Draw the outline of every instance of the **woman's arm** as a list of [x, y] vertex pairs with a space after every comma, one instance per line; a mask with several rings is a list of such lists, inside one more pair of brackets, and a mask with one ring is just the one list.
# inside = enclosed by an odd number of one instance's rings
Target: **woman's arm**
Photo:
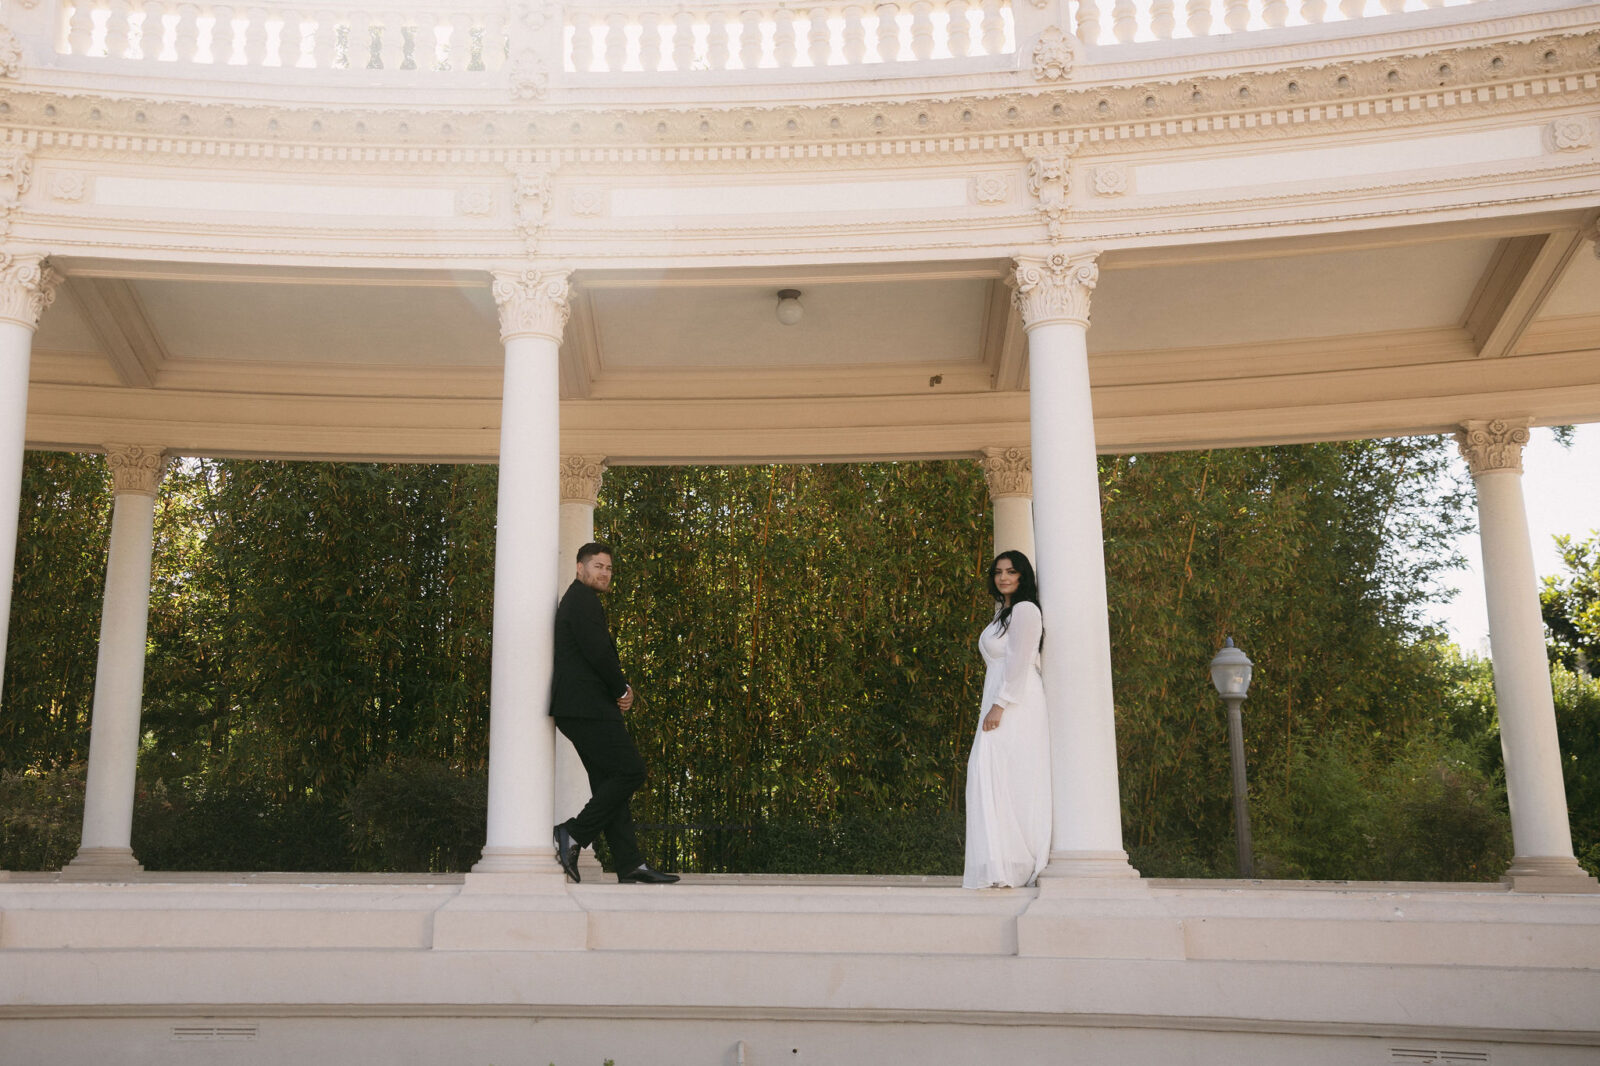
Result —
[[1027, 683], [1042, 632], [1042, 616], [1037, 606], [1027, 601], [1014, 605], [1006, 633], [1005, 656], [1002, 666], [1002, 685], [983, 723], [984, 730], [998, 728], [1005, 710], [1019, 701]]

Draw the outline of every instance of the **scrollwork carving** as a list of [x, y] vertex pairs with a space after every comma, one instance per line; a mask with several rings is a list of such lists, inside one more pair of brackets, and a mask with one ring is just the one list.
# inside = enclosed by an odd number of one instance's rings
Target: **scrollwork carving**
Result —
[[1463, 422], [1455, 434], [1458, 449], [1473, 476], [1496, 471], [1522, 472], [1522, 451], [1530, 438], [1529, 419], [1496, 419], [1492, 420], [1471, 420]]
[[1032, 498], [1031, 463], [1031, 451], [1026, 448], [1013, 447], [1009, 448], [984, 448], [984, 457], [979, 461], [987, 483], [991, 500], [1015, 497]]
[[502, 341], [528, 336], [543, 337], [560, 343], [570, 310], [570, 274], [566, 271], [545, 271], [527, 269], [520, 271], [496, 271], [493, 275], [492, 294], [499, 311]]
[[1595, 144], [1594, 125], [1590, 119], [1580, 116], [1566, 116], [1555, 120], [1548, 126], [1552, 145], [1558, 151], [1580, 151], [1591, 147]]
[[1094, 187], [1096, 194], [1103, 196], [1120, 196], [1128, 191], [1129, 183], [1129, 169], [1123, 164], [1108, 164], [1094, 168]]
[[553, 184], [550, 169], [534, 166], [521, 166], [512, 168], [514, 180], [514, 203], [516, 207], [518, 227], [531, 254], [536, 248], [540, 234], [550, 213]]
[[972, 177], [970, 189], [972, 199], [979, 204], [992, 204], [1003, 203], [1011, 199], [1011, 181], [1008, 175], [1001, 174], [983, 174]]
[[60, 278], [42, 256], [0, 254], [0, 321], [12, 322], [35, 330], [43, 310], [54, 301]]
[[1063, 322], [1088, 326], [1091, 297], [1098, 280], [1097, 251], [1074, 254], [1059, 250], [1041, 258], [1019, 257], [1015, 260], [1013, 301], [1020, 312], [1026, 329], [1045, 324]]
[[0, 77], [12, 78], [16, 77], [21, 67], [22, 49], [20, 41], [14, 32], [7, 26], [0, 24]]
[[596, 505], [603, 477], [607, 467], [604, 456], [563, 455], [560, 461], [560, 499], [562, 503], [583, 503], [592, 507]]
[[1069, 208], [1068, 199], [1070, 191], [1070, 159], [1074, 149], [1069, 144], [1045, 148], [1030, 148], [1025, 151], [1028, 162], [1027, 182], [1028, 190], [1037, 199], [1037, 209], [1044, 218], [1050, 239], [1055, 242], [1064, 239]]
[[155, 496], [168, 465], [168, 458], [162, 449], [139, 445], [109, 444], [105, 446], [107, 462], [112, 474], [115, 494], [131, 493], [149, 496]]
[[22, 198], [30, 189], [32, 174], [32, 158], [25, 150], [9, 148], [0, 148], [0, 233], [9, 230], [11, 216], [19, 206]]
[[1072, 39], [1057, 26], [1051, 25], [1042, 31], [1034, 47], [1031, 58], [1033, 75], [1036, 81], [1062, 81], [1071, 74], [1075, 59]]
[[65, 202], [77, 202], [82, 200], [87, 193], [87, 178], [81, 171], [57, 171], [50, 176], [49, 193], [52, 199]]

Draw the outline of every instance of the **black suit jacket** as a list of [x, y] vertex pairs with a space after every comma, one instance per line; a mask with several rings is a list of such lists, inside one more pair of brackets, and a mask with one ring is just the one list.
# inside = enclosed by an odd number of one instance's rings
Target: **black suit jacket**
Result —
[[553, 683], [550, 716], [622, 720], [622, 713], [616, 703], [628, 689], [604, 608], [596, 591], [575, 579], [563, 596], [556, 612]]

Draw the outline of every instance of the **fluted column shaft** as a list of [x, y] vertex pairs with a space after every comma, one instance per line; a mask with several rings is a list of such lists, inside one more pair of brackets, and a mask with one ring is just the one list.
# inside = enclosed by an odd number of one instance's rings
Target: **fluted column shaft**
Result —
[[495, 273], [493, 293], [499, 309], [505, 358], [499, 464], [491, 677], [489, 778], [486, 846], [474, 873], [561, 874], [549, 842], [554, 816], [554, 727], [548, 711], [553, 662], [553, 620], [558, 591], [554, 563], [559, 544], [559, 400], [558, 347], [568, 314], [568, 280], [566, 272], [527, 271]]
[[1529, 437], [1526, 420], [1465, 421], [1455, 437], [1471, 472], [1476, 490], [1492, 661], [1515, 855], [1505, 878], [1515, 889], [1537, 891], [1591, 891], [1595, 883], [1576, 862], [1573, 852], [1536, 574], [1522, 490], [1521, 452]]
[[1098, 477], [1086, 344], [1090, 297], [1098, 276], [1094, 256], [1053, 252], [1046, 257], [1017, 259], [1015, 296], [1028, 334], [1035, 545], [1039, 554], [1036, 563], [1046, 630], [1043, 667], [1050, 726], [1053, 800], [1052, 850], [1045, 877], [1136, 877], [1122, 845], [1109, 634]]
[[993, 556], [1009, 550], [1020, 550], [1032, 561], [1036, 561], [1033, 508], [1031, 455], [1027, 448], [985, 448], [981, 464], [988, 485], [993, 513]]
[[134, 445], [107, 445], [107, 459], [113, 476], [114, 499], [92, 709], [91, 730], [80, 849], [63, 873], [100, 878], [119, 871], [130, 873], [140, 869], [130, 846], [137, 766], [152, 566], [154, 504], [168, 462], [160, 448]]
[[3, 681], [5, 651], [7, 643], [18, 525], [32, 339], [42, 312], [54, 299], [57, 278], [40, 257], [4, 255], [0, 257], [0, 685]]

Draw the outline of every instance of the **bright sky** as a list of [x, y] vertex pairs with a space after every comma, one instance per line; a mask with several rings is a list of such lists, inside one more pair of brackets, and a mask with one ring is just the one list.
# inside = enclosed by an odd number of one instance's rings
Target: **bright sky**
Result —
[[[1535, 429], [1523, 456], [1523, 486], [1536, 569], [1540, 578], [1563, 571], [1553, 537], [1561, 533], [1581, 539], [1600, 527], [1600, 422], [1577, 426], [1571, 449], [1558, 445], [1550, 429]], [[1460, 591], [1452, 603], [1436, 606], [1431, 617], [1445, 625], [1463, 651], [1488, 657], [1487, 617], [1482, 581], [1479, 539], [1476, 533], [1463, 538], [1458, 547], [1468, 559], [1469, 570], [1455, 572], [1453, 579]], [[1457, 460], [1464, 476], [1465, 464]]]

